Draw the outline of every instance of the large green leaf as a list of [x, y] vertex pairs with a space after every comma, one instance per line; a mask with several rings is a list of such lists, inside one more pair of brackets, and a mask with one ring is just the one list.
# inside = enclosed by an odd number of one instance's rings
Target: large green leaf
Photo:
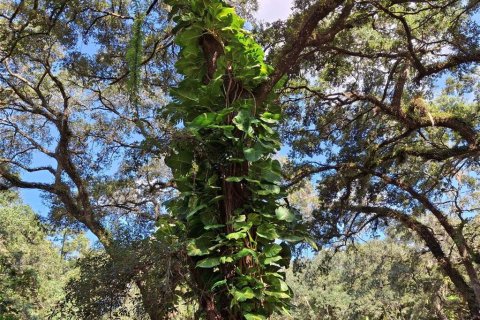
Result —
[[[198, 28], [195, 28], [191, 27], [187, 29], [185, 29], [177, 34], [175, 41], [178, 45], [183, 46], [183, 48], [191, 48], [191, 47], [195, 48], [197, 46], [190, 46], [189, 44], [193, 42], [198, 41], [198, 39], [201, 35], [203, 31]], [[183, 19], [190, 18], [191, 20], [191, 16], [185, 15], [184, 14]]]
[[207, 258], [206, 258], [197, 262], [196, 267], [201, 268], [212, 268], [221, 264], [221, 261], [219, 257], [209, 257]]
[[189, 242], [187, 246], [187, 252], [189, 256], [201, 256], [206, 255], [210, 253], [209, 249], [212, 245], [211, 239], [209, 239], [206, 237], [199, 237], [201, 238], [194, 239]]
[[288, 299], [292, 297], [288, 294], [284, 292], [278, 292], [265, 290], [264, 292], [266, 295], [281, 299]]
[[300, 236], [288, 234], [286, 235], [282, 235], [281, 239], [290, 243], [296, 243], [300, 242], [304, 240], [304, 237], [302, 236]]
[[220, 257], [220, 263], [223, 264], [230, 263], [234, 261], [233, 257], [229, 256], [224, 256]]
[[[187, 88], [183, 88], [179, 87], [180, 88], [172, 89], [171, 90], [171, 94], [178, 99], [183, 100], [188, 100], [194, 102], [198, 102], [199, 100], [198, 96], [193, 92]], [[180, 63], [177, 63], [177, 67], [179, 64]]]
[[270, 151], [266, 148], [265, 148], [263, 144], [259, 142], [257, 142], [252, 146], [254, 147], [246, 148], [244, 149], [244, 153], [245, 159], [251, 162], [254, 162], [260, 159], [263, 155], [268, 153]]
[[272, 281], [273, 279], [272, 283], [273, 285], [277, 290], [282, 292], [290, 290], [289, 289], [289, 287], [286, 282], [279, 278], [273, 278]]
[[193, 129], [199, 129], [204, 128], [215, 122], [217, 115], [216, 113], [203, 113], [195, 118], [192, 122], [190, 122], [188, 126]]
[[263, 252], [266, 257], [270, 257], [277, 256], [282, 250], [282, 246], [278, 244], [272, 243], [274, 244], [270, 244], [266, 245], [263, 251]]
[[280, 120], [281, 116], [280, 114], [273, 113], [267, 112], [263, 112], [265, 113], [261, 114], [260, 119], [265, 122], [271, 124], [277, 123]]
[[268, 318], [264, 317], [266, 316], [255, 314], [248, 313], [244, 315], [245, 319], [248, 320], [265, 320]]
[[221, 280], [220, 280], [214, 283], [210, 289], [210, 290], [214, 291], [213, 290], [218, 287], [227, 285], [227, 280], [225, 279]]
[[270, 240], [274, 240], [278, 238], [279, 236], [276, 230], [275, 226], [267, 223], [262, 223], [257, 229], [257, 235], [263, 238]]
[[281, 189], [278, 185], [274, 184], [263, 183], [262, 185], [261, 183], [262, 190], [258, 190], [257, 193], [257, 194], [262, 195], [279, 194], [281, 190]]
[[184, 174], [189, 171], [192, 166], [193, 160], [193, 152], [185, 150], [181, 150], [177, 152], [172, 152], [170, 155], [165, 158], [165, 163], [173, 170], [178, 172], [182, 174]]
[[201, 205], [199, 205], [193, 208], [189, 211], [187, 215], [187, 219], [189, 219], [193, 217], [196, 213], [203, 209], [207, 207], [207, 205], [203, 204]]
[[248, 177], [243, 176], [240, 176], [236, 177], [229, 177], [225, 179], [225, 181], [230, 182], [241, 182], [241, 181], [246, 179]]
[[275, 184], [281, 181], [282, 179], [281, 168], [278, 161], [276, 160], [269, 160], [267, 161], [259, 161], [257, 164], [261, 174], [262, 175], [258, 178]]
[[246, 232], [244, 231], [240, 231], [238, 232], [230, 233], [226, 235], [226, 239], [231, 240], [235, 240], [242, 239], [246, 237]]
[[276, 209], [275, 212], [277, 219], [282, 220], [289, 222], [291, 222], [295, 221], [296, 218], [294, 214], [288, 208], [282, 207], [280, 207]]
[[263, 262], [265, 265], [269, 265], [274, 264], [274, 263], [279, 261], [283, 259], [282, 258], [281, 256], [273, 256], [275, 257], [265, 258], [263, 261]]
[[245, 287], [245, 288], [239, 290], [237, 289], [233, 291], [233, 295], [235, 300], [239, 302], [243, 302], [249, 299], [253, 299], [255, 296], [255, 294], [253, 290], [249, 287]]
[[254, 250], [246, 248], [241, 249], [239, 252], [234, 255], [235, 259], [240, 259], [249, 255], [257, 259], [257, 252], [254, 251]]
[[250, 130], [251, 126], [252, 117], [250, 111], [242, 108], [234, 118], [232, 122], [235, 124], [238, 129], [242, 131], [247, 132]]

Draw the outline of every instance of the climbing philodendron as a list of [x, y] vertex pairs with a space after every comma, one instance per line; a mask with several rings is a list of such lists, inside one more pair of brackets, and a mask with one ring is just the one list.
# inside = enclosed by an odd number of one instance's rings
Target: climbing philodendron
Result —
[[285, 195], [280, 185], [282, 177], [280, 163], [272, 157], [280, 148], [279, 137], [275, 129], [281, 117], [280, 108], [273, 102], [277, 96], [273, 93], [259, 105], [255, 98], [255, 90], [262, 82], [267, 80], [273, 69], [264, 62], [264, 50], [244, 28], [244, 21], [222, 0], [167, 0], [175, 24], [175, 41], [180, 49], [176, 69], [184, 78], [170, 93], [173, 100], [166, 113], [170, 120], [180, 125], [184, 133], [176, 139], [165, 162], [172, 170], [179, 196], [168, 204], [173, 216], [184, 225], [187, 238], [187, 249], [191, 264], [192, 277], [198, 289], [201, 310], [207, 319], [265, 319], [274, 312], [287, 312], [292, 291], [284, 281], [284, 269], [289, 266], [291, 255], [287, 242], [298, 242], [305, 238], [299, 229], [296, 216], [283, 201]]

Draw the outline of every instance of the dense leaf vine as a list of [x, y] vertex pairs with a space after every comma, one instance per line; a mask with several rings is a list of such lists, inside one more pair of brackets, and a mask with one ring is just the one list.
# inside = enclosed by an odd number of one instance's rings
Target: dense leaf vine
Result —
[[166, 110], [170, 119], [183, 127], [185, 134], [176, 141], [166, 163], [171, 168], [180, 196], [168, 204], [172, 214], [184, 223], [187, 236], [187, 248], [192, 264], [192, 275], [200, 291], [200, 305], [207, 319], [264, 319], [276, 311], [287, 311], [292, 292], [284, 281], [284, 268], [289, 266], [291, 255], [287, 242], [298, 242], [304, 239], [299, 227], [296, 214], [282, 203], [285, 196], [280, 184], [282, 178], [280, 162], [272, 157], [280, 148], [279, 137], [275, 129], [281, 117], [281, 110], [274, 102], [274, 92], [260, 106], [256, 102], [254, 94], [256, 88], [269, 77], [273, 69], [264, 62], [264, 50], [243, 27], [245, 22], [225, 2], [218, 0], [168, 0], [175, 25], [176, 43], [180, 49], [176, 68], [184, 77], [177, 87], [171, 90], [172, 102]]

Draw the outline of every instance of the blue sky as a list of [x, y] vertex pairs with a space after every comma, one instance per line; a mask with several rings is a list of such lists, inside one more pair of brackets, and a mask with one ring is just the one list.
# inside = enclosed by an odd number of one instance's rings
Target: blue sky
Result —
[[[48, 208], [43, 204], [43, 200], [41, 198], [41, 192], [37, 190], [33, 189], [20, 189], [20, 194], [24, 202], [28, 205], [34, 209], [34, 211], [43, 216], [46, 216], [48, 212]], [[23, 175], [23, 178], [28, 181], [36, 182], [36, 181], [52, 183], [52, 178], [51, 174], [43, 171], [35, 173], [30, 173], [26, 175]], [[33, 155], [32, 163], [39, 166], [42, 165], [51, 165], [55, 167], [55, 163], [52, 159], [45, 155], [39, 152], [35, 152]]]
[[290, 13], [293, 5], [293, 0], [259, 0], [259, 9], [255, 16], [260, 20], [267, 22], [271, 22], [280, 19], [286, 19]]

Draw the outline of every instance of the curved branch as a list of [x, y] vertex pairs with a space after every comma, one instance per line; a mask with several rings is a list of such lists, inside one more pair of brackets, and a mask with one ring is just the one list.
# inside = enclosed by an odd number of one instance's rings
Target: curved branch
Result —
[[314, 31], [317, 27], [319, 22], [336, 10], [345, 0], [327, 0], [325, 1], [317, 1], [308, 11], [308, 13], [300, 27], [292, 38], [287, 41], [288, 45], [285, 46], [276, 61], [275, 70], [268, 80], [259, 86], [255, 91], [256, 100], [258, 104], [262, 103], [273, 89], [277, 83], [291, 68], [297, 64], [299, 57], [301, 53], [307, 45]]
[[413, 231], [423, 240], [438, 262], [444, 272], [451, 280], [464, 299], [469, 305], [471, 309], [479, 311], [474, 292], [465, 280], [461, 273], [454, 266], [450, 259], [445, 254], [440, 244], [431, 230], [431, 229], [414, 218], [394, 209], [384, 207], [364, 206], [350, 206], [349, 209], [353, 211], [357, 211], [369, 214], [375, 214], [380, 217], [386, 217], [391, 218], [401, 223]]

